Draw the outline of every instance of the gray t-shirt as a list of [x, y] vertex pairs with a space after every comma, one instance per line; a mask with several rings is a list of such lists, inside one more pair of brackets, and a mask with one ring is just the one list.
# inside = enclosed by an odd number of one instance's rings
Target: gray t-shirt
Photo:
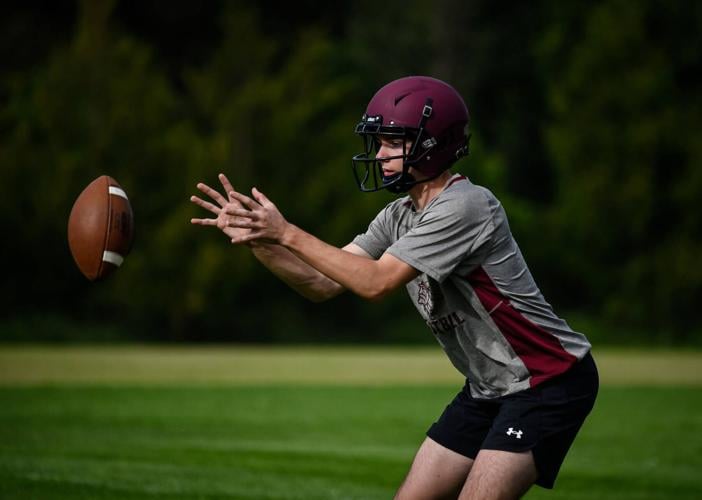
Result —
[[375, 259], [387, 252], [417, 269], [421, 274], [405, 286], [412, 301], [453, 364], [468, 380], [472, 395], [478, 398], [495, 398], [531, 387], [562, 373], [589, 352], [590, 344], [584, 335], [573, 331], [566, 322], [556, 315], [537, 287], [510, 231], [504, 209], [491, 192], [456, 173], [451, 179], [446, 188], [421, 211], [415, 210], [409, 197], [397, 199], [385, 207], [371, 223], [366, 233], [357, 236], [353, 242]]

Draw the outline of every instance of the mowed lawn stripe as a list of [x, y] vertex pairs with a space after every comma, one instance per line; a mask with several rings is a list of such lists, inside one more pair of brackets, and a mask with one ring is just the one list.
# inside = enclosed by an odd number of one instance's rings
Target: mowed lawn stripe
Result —
[[[163, 346], [141, 345], [101, 346], [34, 346], [0, 345], [0, 384], [9, 386], [74, 383], [97, 384], [226, 384], [243, 385], [291, 383], [295, 384], [366, 385], [404, 385], [461, 383], [462, 377], [452, 366], [439, 347], [280, 347], [258, 346]], [[607, 385], [688, 386], [702, 386], [702, 354], [698, 351], [595, 349], [594, 354], [599, 367], [602, 383]]]

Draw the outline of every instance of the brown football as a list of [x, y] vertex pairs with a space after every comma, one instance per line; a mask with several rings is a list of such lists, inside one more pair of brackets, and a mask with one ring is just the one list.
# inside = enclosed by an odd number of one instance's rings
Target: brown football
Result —
[[68, 220], [68, 242], [73, 257], [80, 271], [91, 281], [98, 280], [106, 277], [119, 267], [130, 250], [133, 239], [133, 213], [127, 194], [114, 178], [104, 175], [93, 181], [83, 190], [74, 203]]

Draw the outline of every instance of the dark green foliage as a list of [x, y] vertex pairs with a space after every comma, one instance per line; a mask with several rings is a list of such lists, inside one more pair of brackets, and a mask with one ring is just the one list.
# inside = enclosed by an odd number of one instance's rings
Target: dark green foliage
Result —
[[543, 38], [540, 50], [554, 72], [548, 86], [552, 122], [545, 127], [551, 159], [557, 171], [557, 204], [549, 211], [557, 238], [577, 249], [588, 249], [585, 259], [571, 252], [564, 266], [584, 301], [597, 303], [609, 317], [659, 328], [674, 328], [681, 336], [700, 325], [695, 312], [701, 298], [702, 272], [696, 262], [701, 246], [702, 222], [696, 205], [702, 190], [702, 178], [699, 173], [702, 150], [695, 138], [702, 114], [702, 96], [699, 75], [701, 63], [697, 55], [702, 39], [696, 27], [702, 20], [702, 11], [697, 4], [610, 1], [583, 11], [580, 38], [573, 40], [556, 25]]
[[[173, 340], [324, 341], [429, 339], [429, 335], [400, 291], [386, 303], [369, 305], [349, 296], [324, 305], [307, 304], [260, 267], [245, 249], [232, 248], [220, 233], [190, 226], [189, 218], [200, 213], [187, 201], [199, 180], [215, 184], [217, 172], [226, 172], [241, 191], [257, 185], [295, 223], [339, 247], [349, 242], [392, 197], [357, 193], [350, 171], [350, 156], [361, 147], [351, 130], [375, 90], [388, 80], [411, 73], [431, 74], [452, 82], [466, 98], [472, 117], [472, 155], [457, 168], [497, 193], [508, 210], [512, 228], [539, 284], [560, 313], [566, 308], [627, 329], [648, 330], [664, 342], [690, 342], [702, 326], [696, 309], [702, 298], [702, 268], [696, 264], [702, 249], [702, 219], [696, 205], [702, 193], [701, 146], [697, 138], [702, 112], [700, 69], [702, 10], [697, 2], [624, 1], [570, 2], [566, 4], [443, 0], [436, 2], [344, 2], [323, 7], [309, 1], [281, 11], [271, 5], [242, 2], [178, 3], [168, 8], [152, 2], [85, 1], [3, 7], [0, 53], [6, 66], [0, 77], [0, 206], [4, 237], [0, 256], [6, 265], [0, 319], [49, 317], [126, 331], [130, 337]], [[104, 172], [116, 178], [130, 194], [136, 217], [136, 244], [124, 267], [104, 284], [87, 284], [74, 267], [65, 242], [67, 217], [74, 199], [87, 183]]]

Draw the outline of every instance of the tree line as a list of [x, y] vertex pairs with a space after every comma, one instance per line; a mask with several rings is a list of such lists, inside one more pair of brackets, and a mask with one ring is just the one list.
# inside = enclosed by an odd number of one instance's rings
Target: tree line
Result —
[[[296, 296], [258, 264], [246, 249], [232, 247], [220, 233], [190, 226], [189, 219], [201, 213], [188, 200], [199, 180], [215, 184], [218, 172], [226, 172], [240, 191], [257, 185], [297, 225], [340, 247], [361, 232], [392, 195], [358, 193], [349, 160], [362, 146], [352, 130], [375, 90], [390, 80], [410, 74], [428, 74], [451, 82], [463, 94], [471, 113], [472, 153], [455, 168], [496, 193], [507, 209], [511, 227], [543, 292], [558, 310], [610, 324], [613, 342], [621, 332], [635, 330], [663, 342], [694, 342], [700, 330], [702, 214], [697, 205], [702, 190], [702, 150], [700, 146], [702, 7], [696, 2], [602, 0], [593, 2], [506, 2], [441, 0], [437, 2], [344, 2], [323, 8], [310, 1], [283, 8], [266, 2], [144, 3], [86, 1], [4, 6], [0, 46], [5, 62], [0, 81], [0, 176], [3, 229], [3, 325], [24, 324], [26, 337], [41, 337], [57, 323], [79, 325], [65, 336], [80, 336], [88, 324], [144, 340], [241, 341], [421, 341], [431, 337], [401, 292], [381, 304], [368, 304], [348, 295], [319, 306]], [[130, 195], [136, 218], [136, 245], [119, 272], [103, 283], [88, 283], [73, 265], [66, 241], [67, 217], [74, 199], [89, 181], [104, 173], [115, 177]]]

